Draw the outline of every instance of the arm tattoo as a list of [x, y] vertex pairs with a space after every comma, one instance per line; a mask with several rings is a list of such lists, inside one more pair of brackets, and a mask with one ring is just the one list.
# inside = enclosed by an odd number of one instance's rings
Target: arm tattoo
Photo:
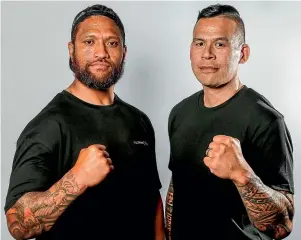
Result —
[[73, 174], [71, 169], [63, 178], [56, 183], [48, 190], [44, 192], [30, 192], [23, 195], [7, 213], [8, 227], [10, 232], [15, 239], [25, 239], [34, 237], [39, 235], [44, 231], [48, 231], [53, 225], [58, 218], [65, 210], [84, 190], [86, 186], [80, 186], [76, 183], [74, 174]]
[[171, 179], [167, 195], [166, 200], [166, 205], [165, 209], [166, 215], [166, 230], [167, 234], [166, 234], [168, 239], [172, 238], [171, 237], [171, 225], [172, 221], [173, 203], [173, 196], [174, 192], [173, 183], [172, 179]]
[[294, 215], [293, 198], [292, 194], [284, 191], [277, 191], [270, 188], [263, 184], [261, 180], [257, 177], [252, 177], [246, 185], [242, 186], [236, 186], [239, 192], [247, 211], [250, 220], [254, 225], [257, 229], [276, 239], [281, 239], [287, 236], [291, 232], [293, 215]]

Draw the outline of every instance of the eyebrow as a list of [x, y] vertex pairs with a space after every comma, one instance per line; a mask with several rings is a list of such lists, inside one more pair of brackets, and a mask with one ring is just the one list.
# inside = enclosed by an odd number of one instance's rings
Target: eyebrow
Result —
[[[229, 39], [226, 37], [216, 37], [218, 38], [213, 38], [214, 41], [222, 40], [223, 41], [229, 42]], [[205, 39], [201, 38], [193, 38], [194, 43], [196, 41], [207, 41]]]
[[[92, 33], [87, 33], [89, 34], [83, 34], [83, 36], [81, 36], [81, 39], [90, 38], [97, 38], [97, 37], [96, 35]], [[121, 38], [119, 36], [111, 35], [106, 38], [107, 40], [114, 39], [121, 41]]]

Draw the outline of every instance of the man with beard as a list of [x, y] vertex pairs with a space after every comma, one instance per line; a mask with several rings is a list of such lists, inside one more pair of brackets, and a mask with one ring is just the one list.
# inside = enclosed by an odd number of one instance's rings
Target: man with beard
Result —
[[109, 240], [126, 239], [137, 239], [164, 240], [164, 235], [162, 202], [159, 191], [161, 187], [156, 164], [154, 131], [150, 121], [144, 113], [121, 100], [114, 92], [114, 86], [122, 75], [126, 52], [124, 27], [118, 16], [113, 10], [102, 5], [93, 5], [80, 12], [75, 18], [72, 26], [71, 41], [68, 46], [70, 55], [70, 66], [76, 78], [71, 85], [56, 96], [25, 128], [18, 139], [6, 202], [5, 209], [9, 231], [15, 239], [26, 239], [35, 237], [40, 240], [97, 239]]
[[245, 31], [244, 24], [237, 10], [233, 6], [216, 4], [208, 7], [200, 12], [193, 31], [193, 38], [190, 48], [190, 56], [193, 73], [203, 86], [202, 90], [183, 100], [173, 108], [170, 114], [168, 127], [171, 147], [169, 167], [172, 172], [172, 179], [167, 196], [166, 209], [166, 225], [169, 238], [173, 240], [200, 239], [220, 240], [281, 239], [289, 235], [292, 230], [294, 210], [293, 197], [294, 190], [293, 177], [292, 141], [283, 117], [264, 97], [241, 83], [238, 74], [239, 64], [244, 64], [248, 59], [250, 50], [245, 41]]

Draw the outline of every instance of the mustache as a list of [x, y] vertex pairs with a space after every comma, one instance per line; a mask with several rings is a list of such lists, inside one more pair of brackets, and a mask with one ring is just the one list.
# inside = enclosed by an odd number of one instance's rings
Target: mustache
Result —
[[97, 59], [97, 60], [90, 62], [87, 63], [87, 66], [91, 66], [97, 63], [102, 63], [107, 64], [111, 66], [113, 69], [115, 67], [114, 63], [108, 61], [104, 59]]

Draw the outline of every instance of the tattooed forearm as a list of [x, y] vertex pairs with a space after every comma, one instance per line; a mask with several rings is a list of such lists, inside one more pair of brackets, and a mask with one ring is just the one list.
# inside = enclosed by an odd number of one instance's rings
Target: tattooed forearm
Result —
[[262, 182], [258, 177], [254, 176], [250, 180], [245, 186], [236, 186], [239, 192], [247, 211], [250, 220], [254, 225], [257, 229], [276, 239], [281, 239], [289, 235], [292, 229], [292, 221], [294, 213], [293, 200], [293, 196], [285, 191], [277, 191], [265, 186]]
[[66, 175], [48, 190], [44, 192], [30, 192], [24, 195], [17, 201], [13, 207], [8, 210], [6, 214], [8, 227], [11, 234], [15, 239], [25, 239], [34, 237], [39, 235], [44, 231], [48, 231], [53, 225], [58, 218], [73, 201], [85, 190], [86, 186], [80, 186], [76, 183], [74, 174], [73, 174], [71, 169]]
[[166, 233], [167, 239], [171, 239], [171, 226], [172, 220], [173, 202], [173, 195], [174, 191], [173, 187], [173, 183], [172, 179], [171, 179], [168, 191], [166, 198], [166, 205], [165, 209], [166, 221]]

